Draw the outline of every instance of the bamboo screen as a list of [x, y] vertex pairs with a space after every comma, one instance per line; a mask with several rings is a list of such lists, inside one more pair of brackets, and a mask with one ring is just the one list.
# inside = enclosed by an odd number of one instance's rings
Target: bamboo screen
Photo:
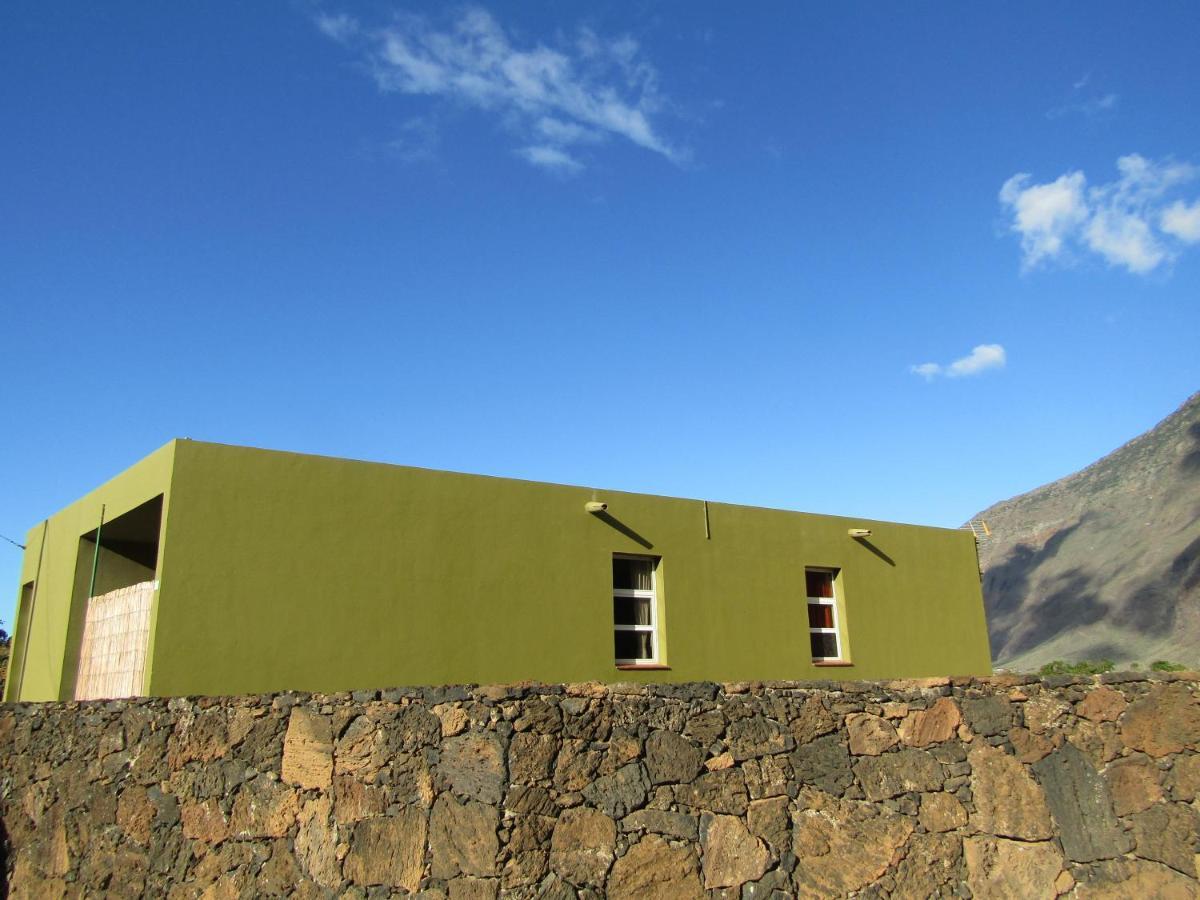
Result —
[[78, 700], [103, 699], [138, 695], [142, 692], [149, 633], [150, 610], [154, 591], [154, 582], [143, 582], [91, 598], [88, 605], [83, 636], [76, 694]]

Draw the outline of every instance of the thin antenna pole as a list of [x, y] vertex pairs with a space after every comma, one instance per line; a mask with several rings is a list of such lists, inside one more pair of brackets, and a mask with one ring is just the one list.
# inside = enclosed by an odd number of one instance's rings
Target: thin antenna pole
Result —
[[97, 529], [94, 555], [88, 594], [89, 601], [94, 595], [98, 569], [101, 534], [104, 523], [105, 509], [105, 505], [101, 504], [100, 521]]

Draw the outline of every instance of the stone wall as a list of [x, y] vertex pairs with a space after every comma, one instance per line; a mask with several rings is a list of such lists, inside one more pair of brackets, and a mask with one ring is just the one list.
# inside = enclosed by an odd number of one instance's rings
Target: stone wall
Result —
[[549, 897], [917, 897], [1196, 897], [1200, 782], [1200, 704], [1195, 676], [1108, 675], [1097, 678], [946, 680], [883, 683], [624, 686], [581, 685], [406, 689], [348, 694], [0, 706], [0, 816], [7, 834], [6, 877], [14, 896], [380, 897], [414, 891], [431, 898]]

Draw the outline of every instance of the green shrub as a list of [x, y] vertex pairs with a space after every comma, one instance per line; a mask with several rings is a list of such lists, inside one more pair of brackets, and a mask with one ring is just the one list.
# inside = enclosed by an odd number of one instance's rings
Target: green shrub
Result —
[[1150, 669], [1154, 671], [1167, 672], [1184, 671], [1187, 667], [1181, 664], [1165, 660], [1157, 660], [1150, 664]]
[[1110, 660], [1086, 660], [1070, 663], [1060, 660], [1053, 661], [1042, 666], [1039, 670], [1039, 675], [1045, 676], [1062, 675], [1090, 675], [1106, 673], [1113, 669], [1114, 663]]

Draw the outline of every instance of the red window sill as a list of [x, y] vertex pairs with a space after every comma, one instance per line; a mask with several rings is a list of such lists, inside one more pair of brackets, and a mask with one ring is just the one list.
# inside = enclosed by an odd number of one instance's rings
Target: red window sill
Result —
[[854, 663], [847, 661], [814, 661], [813, 664], [816, 667], [852, 667]]
[[623, 671], [634, 670], [670, 670], [671, 666], [660, 664], [617, 664], [616, 668]]

